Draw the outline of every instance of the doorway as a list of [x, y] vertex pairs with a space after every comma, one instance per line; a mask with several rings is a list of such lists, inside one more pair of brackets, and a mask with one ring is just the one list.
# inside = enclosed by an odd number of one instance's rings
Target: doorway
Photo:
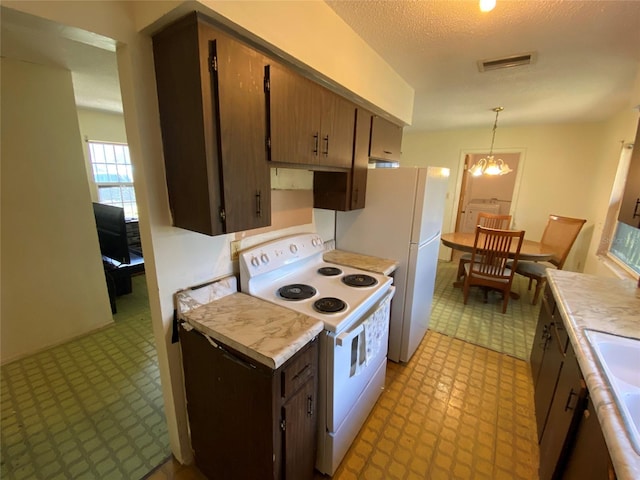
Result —
[[512, 214], [521, 164], [521, 152], [499, 154], [499, 156], [513, 171], [507, 174], [498, 176], [473, 176], [468, 173], [470, 167], [487, 154], [469, 153], [465, 154], [455, 226], [455, 232], [465, 232], [472, 233], [475, 229], [476, 220], [479, 212], [485, 212], [499, 214]]
[[[133, 277], [133, 291], [119, 302], [116, 323], [87, 334], [85, 330], [67, 341], [8, 362], [1, 367], [3, 427], [1, 433], [2, 458], [0, 476], [4, 479], [57, 477], [64, 478], [141, 478], [165, 460], [171, 453], [145, 276]], [[17, 109], [9, 102], [3, 102], [3, 116], [15, 125], [47, 125], [39, 130], [36, 144], [55, 145], [45, 152], [16, 148], [11, 151], [12, 166], [28, 165], [41, 175], [40, 191], [24, 189], [34, 200], [28, 207], [30, 225], [39, 226], [51, 217], [60, 219], [58, 228], [47, 235], [32, 235], [31, 243], [39, 242], [29, 253], [33, 263], [22, 269], [38, 280], [54, 271], [57, 282], [41, 282], [41, 290], [59, 295], [36, 295], [38, 307], [52, 311], [49, 315], [37, 316], [37, 320], [49, 327], [57, 321], [61, 332], [77, 318], [87, 323], [99, 313], [96, 307], [88, 305], [89, 314], [81, 316], [79, 304], [98, 304], [93, 295], [77, 295], [64, 304], [64, 315], [56, 315], [63, 294], [73, 290], [68, 279], [77, 280], [81, 275], [67, 275], [72, 271], [82, 272], [87, 263], [101, 264], [99, 249], [70, 248], [89, 238], [83, 234], [95, 228], [90, 211], [86, 174], [79, 148], [71, 148], [82, 143], [78, 128], [78, 101], [73, 94], [81, 90], [77, 84], [71, 85], [67, 70], [87, 59], [113, 59], [101, 63], [102, 67], [113, 66], [113, 71], [98, 70], [110, 78], [117, 78], [116, 53], [82, 42], [83, 38], [95, 39], [97, 35], [2, 7], [3, 60], [11, 62], [13, 70], [3, 69], [3, 80], [27, 78], [31, 93], [44, 81], [52, 79], [38, 91], [40, 96], [25, 95]], [[76, 281], [97, 286], [90, 293], [107, 288], [101, 267]], [[56, 253], [47, 257], [41, 253], [55, 241]], [[64, 271], [50, 267], [61, 259], [73, 259], [64, 263]], [[90, 91], [104, 105], [97, 83]], [[74, 209], [66, 208], [70, 192], [74, 192]], [[66, 145], [59, 149], [51, 138], [63, 138]], [[13, 176], [26, 183], [37, 175]], [[45, 53], [63, 55], [44, 62]], [[31, 106], [46, 96], [47, 101], [38, 105], [39, 110]], [[12, 319], [3, 317], [3, 332]], [[110, 129], [88, 121], [102, 132]], [[97, 133], [92, 137], [105, 138], [107, 133]], [[27, 315], [15, 315], [19, 321], [26, 320]], [[74, 39], [63, 37], [72, 30]]]

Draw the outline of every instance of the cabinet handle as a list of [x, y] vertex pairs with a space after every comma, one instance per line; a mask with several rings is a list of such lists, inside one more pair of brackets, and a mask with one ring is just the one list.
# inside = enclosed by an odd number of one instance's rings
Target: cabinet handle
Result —
[[559, 334], [558, 328], [558, 324], [554, 322], [551, 326], [551, 330], [553, 331], [555, 338], [558, 350], [562, 357], [564, 358], [566, 357], [566, 353], [563, 349], [563, 347]]
[[573, 388], [571, 388], [564, 410], [565, 411], [574, 409], [576, 405], [575, 404], [571, 405], [571, 402], [574, 396], [577, 397], [577, 392], [574, 392]]
[[325, 145], [325, 150], [323, 153], [323, 154], [326, 158], [328, 156], [329, 144], [329, 135], [327, 135], [324, 137]]
[[383, 150], [383, 154], [384, 153], [388, 155], [391, 155], [393, 152], [387, 150]]
[[262, 191], [258, 190], [255, 196], [256, 198], [256, 215], [259, 217], [261, 217], [261, 192]]
[[310, 395], [308, 395], [307, 398], [307, 415], [309, 416], [313, 416], [313, 397]]
[[640, 198], [638, 198], [635, 205], [633, 216], [632, 218], [634, 218], [638, 216], [640, 216], [640, 212], [639, 214], [638, 211], [640, 204]]
[[318, 156], [319, 148], [319, 133], [317, 132], [313, 135], [314, 141], [314, 147], [313, 152], [316, 157]]
[[549, 341], [551, 337], [551, 335], [549, 329], [549, 324], [545, 324], [543, 328], [543, 331], [540, 339], [540, 343], [539, 346], [544, 350], [546, 350]]

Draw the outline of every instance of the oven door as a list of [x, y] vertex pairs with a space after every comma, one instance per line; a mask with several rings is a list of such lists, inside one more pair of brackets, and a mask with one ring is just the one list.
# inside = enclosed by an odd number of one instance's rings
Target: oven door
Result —
[[390, 303], [396, 288], [391, 286], [386, 295], [348, 329], [336, 336], [331, 333], [328, 338], [327, 353], [327, 428], [329, 432], [336, 432], [354, 406], [361, 395], [378, 369], [381, 363], [387, 361]]

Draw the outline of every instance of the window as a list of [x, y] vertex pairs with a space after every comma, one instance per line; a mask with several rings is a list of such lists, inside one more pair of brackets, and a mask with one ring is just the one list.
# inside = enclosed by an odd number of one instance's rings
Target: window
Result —
[[88, 144], [94, 179], [98, 190], [98, 202], [125, 208], [125, 218], [138, 219], [138, 214], [133, 183], [132, 166], [130, 160], [128, 146], [125, 144], [98, 142], [89, 141]]
[[[636, 150], [633, 144], [625, 144], [622, 149], [616, 177], [614, 184], [608, 212], [598, 253], [610, 259], [629, 274], [633, 276], [640, 276], [640, 225], [636, 219], [638, 211], [637, 199], [640, 186], [640, 149]], [[636, 141], [640, 141], [640, 125], [639, 123]]]
[[611, 255], [631, 269], [637, 274], [640, 274], [640, 228], [635, 228], [622, 222], [617, 222], [617, 227], [609, 251]]

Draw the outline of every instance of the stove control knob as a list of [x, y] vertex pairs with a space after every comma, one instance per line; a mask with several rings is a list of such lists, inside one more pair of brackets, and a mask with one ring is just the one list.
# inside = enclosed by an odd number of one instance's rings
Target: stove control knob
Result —
[[254, 256], [254, 257], [251, 258], [251, 265], [257, 268], [258, 267], [260, 266], [260, 263], [258, 258]]
[[263, 264], [265, 264], [269, 263], [270, 260], [267, 254], [263, 253], [260, 258]]
[[297, 253], [298, 249], [297, 245], [293, 244], [290, 245], [290, 250], [293, 254]]
[[320, 245], [321, 241], [318, 237], [314, 237], [312, 240], [312, 246], [314, 247], [318, 247]]

